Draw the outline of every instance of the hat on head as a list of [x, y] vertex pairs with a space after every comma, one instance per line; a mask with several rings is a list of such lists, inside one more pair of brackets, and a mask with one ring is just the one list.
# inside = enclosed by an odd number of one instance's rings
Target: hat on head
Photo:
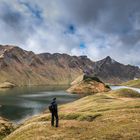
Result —
[[56, 96], [55, 98], [52, 99], [55, 100], [56, 100]]

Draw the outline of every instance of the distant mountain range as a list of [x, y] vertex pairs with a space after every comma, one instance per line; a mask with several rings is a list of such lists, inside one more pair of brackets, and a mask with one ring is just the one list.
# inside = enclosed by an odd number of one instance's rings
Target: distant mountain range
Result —
[[112, 59], [111, 57], [107, 56], [105, 59], [98, 61], [94, 63], [94, 71], [93, 73], [103, 81], [109, 83], [116, 84], [131, 80], [133, 79], [140, 78], [140, 70], [138, 66], [126, 65], [120, 63]]
[[85, 56], [71, 56], [67, 54], [61, 54], [57, 53], [53, 54], [48, 53], [36, 54], [33, 52], [24, 50], [16, 46], [6, 45], [0, 45], [0, 83], [6, 82], [10, 82], [15, 84], [19, 86], [29, 85], [68, 85], [85, 71], [88, 71], [89, 74], [95, 75], [105, 82], [115, 84], [123, 82], [134, 79], [135, 78], [140, 78], [140, 71], [139, 67], [128, 65], [124, 65], [117, 62], [109, 57], [106, 57], [105, 59], [95, 62], [91, 60]]

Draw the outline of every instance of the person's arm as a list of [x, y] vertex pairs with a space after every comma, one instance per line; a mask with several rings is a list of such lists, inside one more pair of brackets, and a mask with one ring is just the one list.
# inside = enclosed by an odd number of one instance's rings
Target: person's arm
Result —
[[55, 103], [55, 110], [58, 111], [57, 103]]

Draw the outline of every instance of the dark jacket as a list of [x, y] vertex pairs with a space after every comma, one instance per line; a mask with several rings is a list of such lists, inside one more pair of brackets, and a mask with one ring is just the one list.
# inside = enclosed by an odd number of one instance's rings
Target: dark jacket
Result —
[[56, 101], [52, 101], [51, 103], [52, 109], [52, 113], [57, 113], [58, 112], [57, 105]]

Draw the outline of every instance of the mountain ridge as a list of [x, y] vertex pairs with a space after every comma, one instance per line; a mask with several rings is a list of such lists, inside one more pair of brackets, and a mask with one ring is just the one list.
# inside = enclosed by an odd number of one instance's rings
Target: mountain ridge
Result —
[[107, 56], [107, 57], [99, 61], [95, 62], [94, 67], [94, 72], [95, 76], [99, 77], [102, 81], [115, 84], [122, 83], [124, 81], [128, 81], [132, 79], [139, 78], [140, 78], [140, 70], [138, 66], [126, 65], [120, 63], [111, 58], [112, 57]]
[[0, 83], [9, 82], [16, 84], [18, 86], [22, 86], [29, 85], [27, 86], [38, 85], [68, 85], [73, 81], [79, 76], [85, 72], [83, 71], [88, 71], [89, 74], [94, 75], [100, 78], [103, 82], [107, 82], [113, 84], [124, 82], [129, 81], [127, 80], [132, 80], [135, 78], [140, 78], [140, 70], [138, 67], [129, 65], [124, 65], [116, 61], [109, 56], [102, 60], [98, 61], [95, 62], [91, 60], [86, 56], [71, 56], [67, 54], [53, 53], [55, 54], [48, 53], [44, 53], [36, 54], [33, 52], [24, 50], [17, 46], [9, 45], [0, 45]]
[[36, 54], [31, 51], [26, 51], [18, 47], [11, 46], [5, 45], [7, 46], [0, 46], [0, 55], [2, 56], [0, 59], [0, 75], [1, 73], [0, 82], [2, 83], [6, 81], [9, 82], [14, 83], [17, 85], [21, 85], [21, 86], [25, 85], [29, 85], [29, 81], [30, 81], [30, 85], [67, 85], [73, 81], [78, 75], [82, 73], [82, 69], [86, 68], [91, 69], [91, 64], [92, 66], [94, 62], [93, 62], [86, 57], [82, 57], [72, 56], [65, 54], [61, 54], [57, 53], [53, 54], [46, 53], [40, 54]]

